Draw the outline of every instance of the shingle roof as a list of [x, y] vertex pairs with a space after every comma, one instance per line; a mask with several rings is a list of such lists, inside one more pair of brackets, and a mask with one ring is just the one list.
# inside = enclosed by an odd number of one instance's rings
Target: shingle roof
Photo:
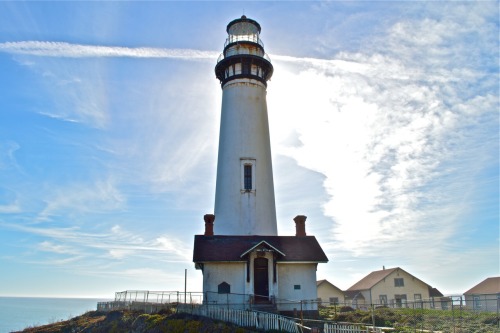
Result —
[[[237, 236], [217, 235], [213, 236], [195, 235], [193, 257], [193, 262], [197, 263], [204, 262], [216, 262], [245, 261], [243, 257], [249, 249], [251, 249], [262, 243], [260, 246], [269, 248], [279, 250], [278, 255], [277, 262], [328, 262], [328, 259], [314, 236], [306, 236], [302, 237], [292, 236]], [[284, 256], [279, 254], [280, 251]]]
[[400, 268], [397, 267], [395, 268], [385, 269], [377, 271], [374, 271], [369, 274], [365, 277], [349, 288], [347, 291], [366, 290], [370, 289], [376, 284], [382, 280], [394, 271]]
[[343, 291], [339, 288], [334, 285], [327, 280], [325, 279], [321, 280], [318, 280], [317, 283], [317, 287], [318, 287], [323, 284], [327, 284], [333, 287], [343, 293], [345, 292]]
[[500, 277], [491, 277], [484, 280], [464, 293], [464, 295], [471, 294], [495, 294], [500, 293]]
[[330, 282], [325, 279], [321, 280], [318, 280], [317, 282], [317, 286], [318, 286], [324, 283], [328, 283], [332, 285], [334, 285], [330, 283]]
[[346, 292], [353, 291], [369, 290], [378, 283], [388, 276], [393, 272], [399, 270], [404, 272], [425, 284], [429, 287], [429, 292], [431, 295], [431, 290], [432, 288], [433, 297], [437, 297], [444, 296], [435, 288], [433, 288], [426, 283], [410, 274], [399, 267], [391, 268], [372, 272], [365, 277], [349, 288]]

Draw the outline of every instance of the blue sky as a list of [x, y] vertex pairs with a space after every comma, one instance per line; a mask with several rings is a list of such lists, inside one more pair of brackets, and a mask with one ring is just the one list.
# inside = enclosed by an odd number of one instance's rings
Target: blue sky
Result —
[[224, 44], [226, 23], [244, 14], [262, 24], [262, 39], [276, 71], [267, 88], [279, 235], [294, 235], [293, 216], [307, 214], [306, 232], [317, 237], [331, 261], [318, 267], [317, 276], [345, 290], [374, 269], [399, 266], [446, 294], [460, 294], [487, 277], [499, 275], [499, 15], [498, 2], [264, 2], [1, 2], [0, 7], [0, 260], [0, 296], [66, 296], [113, 297], [114, 292], [130, 289], [153, 290], [184, 290], [184, 270], [188, 269], [188, 290], [202, 291], [201, 274], [191, 262], [193, 235], [203, 233], [203, 214], [213, 213], [221, 90], [213, 70]]

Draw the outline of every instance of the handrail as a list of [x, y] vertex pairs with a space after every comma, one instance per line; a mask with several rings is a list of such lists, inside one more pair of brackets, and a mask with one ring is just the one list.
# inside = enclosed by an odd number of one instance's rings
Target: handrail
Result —
[[295, 319], [272, 313], [248, 310], [230, 309], [218, 306], [204, 305], [189, 305], [179, 304], [176, 311], [209, 317], [215, 319], [233, 323], [239, 326], [246, 327], [253, 327], [263, 331], [273, 330], [285, 332], [298, 333], [300, 332], [298, 324]]
[[[235, 56], [243, 54], [244, 55], [252, 55], [254, 54], [247, 50], [242, 50], [240, 49], [237, 54], [233, 55]], [[259, 56], [270, 62], [272, 61], [267, 53], [262, 54], [264, 55]], [[218, 57], [217, 62], [218, 63], [224, 59], [226, 58], [222, 52]], [[233, 56], [232, 54], [231, 56]]]
[[229, 35], [231, 36], [227, 37], [224, 45], [225, 48], [228, 44], [242, 41], [246, 41], [256, 43], [260, 45], [264, 48], [264, 44], [262, 40], [257, 36], [254, 34], [251, 34], [247, 35]]

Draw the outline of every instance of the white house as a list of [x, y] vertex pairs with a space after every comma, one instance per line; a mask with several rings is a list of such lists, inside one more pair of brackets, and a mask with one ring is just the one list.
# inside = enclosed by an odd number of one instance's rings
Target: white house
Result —
[[340, 304], [343, 305], [345, 301], [345, 294], [342, 290], [331, 283], [327, 279], [317, 281], [317, 299], [320, 305], [326, 306], [331, 305], [336, 305]]
[[500, 277], [491, 277], [484, 280], [465, 292], [464, 294], [466, 305], [469, 308], [480, 311], [498, 311], [500, 306]]
[[317, 309], [316, 272], [317, 264], [327, 262], [328, 259], [314, 236], [308, 236], [301, 234], [294, 236], [242, 236], [212, 235], [196, 235], [193, 260], [197, 269], [201, 269], [203, 273], [203, 287], [205, 304], [229, 304], [233, 307], [247, 309], [259, 305], [272, 304], [279, 313], [291, 313], [298, 309], [314, 313]]
[[[449, 300], [440, 299], [443, 295], [437, 290], [399, 267], [395, 267], [372, 272], [346, 290], [346, 301], [349, 301], [353, 307], [364, 307], [372, 304], [389, 306], [394, 307], [406, 307], [409, 302], [413, 306], [428, 307], [436, 307], [436, 301], [439, 301], [438, 305], [446, 307]], [[443, 306], [441, 302], [446, 302]]]

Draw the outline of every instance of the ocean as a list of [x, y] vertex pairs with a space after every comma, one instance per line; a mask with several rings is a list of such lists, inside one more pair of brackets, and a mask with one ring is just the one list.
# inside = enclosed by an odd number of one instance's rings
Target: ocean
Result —
[[109, 301], [109, 299], [71, 298], [43, 298], [21, 297], [0, 297], [0, 333], [9, 333], [13, 331], [18, 331], [30, 326], [37, 326], [57, 322], [62, 320], [66, 320], [97, 308], [97, 302], [102, 301]]

